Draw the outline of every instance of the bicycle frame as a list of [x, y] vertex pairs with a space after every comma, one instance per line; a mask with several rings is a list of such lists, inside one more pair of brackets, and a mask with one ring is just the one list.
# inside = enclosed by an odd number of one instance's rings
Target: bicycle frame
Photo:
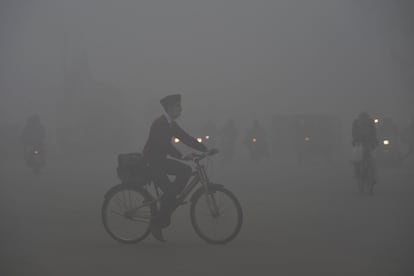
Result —
[[[215, 155], [218, 151], [214, 149], [201, 154], [192, 153], [193, 170], [189, 176], [189, 180], [180, 192], [172, 198], [167, 197], [164, 205], [164, 198], [160, 193], [158, 184], [149, 177], [144, 181], [140, 180], [125, 182], [111, 188], [105, 195], [105, 199], [102, 208], [102, 218], [105, 229], [115, 240], [125, 243], [135, 243], [143, 240], [152, 232], [152, 227], [159, 219], [163, 219], [164, 209], [157, 209], [162, 206], [170, 216], [178, 206], [186, 204], [188, 199], [190, 220], [193, 228], [199, 237], [209, 243], [216, 244], [224, 244], [234, 239], [240, 231], [243, 220], [243, 215], [240, 203], [233, 193], [220, 184], [210, 182], [205, 165], [200, 165], [200, 161], [209, 156]], [[231, 204], [231, 212], [223, 211], [221, 204], [225, 200]], [[122, 223], [116, 223], [121, 219], [138, 223], [139, 224], [126, 225]], [[232, 226], [227, 224], [227, 218], [221, 215], [229, 215], [235, 217], [231, 221]], [[225, 221], [223, 231], [216, 230], [220, 223]], [[127, 233], [122, 227], [129, 226]], [[115, 220], [116, 224], [111, 223], [114, 216]], [[206, 218], [209, 225], [204, 224]], [[150, 189], [152, 183], [155, 185]], [[166, 180], [164, 176], [160, 175]]]
[[[190, 180], [181, 192], [177, 195], [177, 199], [180, 203], [184, 202], [191, 193], [194, 190], [198, 183], [201, 183], [207, 190], [207, 186], [209, 182], [209, 180], [204, 166], [200, 164], [199, 160], [195, 160], [196, 168], [192, 173], [192, 177]], [[155, 188], [157, 191], [157, 202], [159, 199], [159, 195], [158, 186], [154, 183]]]
[[[199, 182], [204, 186], [207, 192], [209, 181], [204, 165], [200, 165], [200, 160], [196, 159], [194, 161], [196, 165], [195, 169], [192, 173], [192, 177], [181, 192], [177, 196], [177, 200], [179, 204], [183, 203], [196, 187]], [[154, 186], [156, 197], [152, 200], [130, 211], [136, 211], [146, 206], [159, 202], [161, 199], [160, 193], [159, 191], [160, 189], [155, 182], [151, 179], [148, 186], [153, 182]]]

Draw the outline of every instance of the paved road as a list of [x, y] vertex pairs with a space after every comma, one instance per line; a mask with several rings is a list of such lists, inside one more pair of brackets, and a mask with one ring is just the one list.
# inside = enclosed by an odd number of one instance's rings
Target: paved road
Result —
[[1, 174], [1, 258], [0, 275], [161, 275], [167, 273], [174, 275], [380, 275], [414, 275], [413, 259], [414, 255], [414, 171], [409, 169], [383, 171], [374, 197], [362, 196], [355, 193], [349, 167], [346, 163], [324, 164], [282, 165], [274, 163], [255, 165], [244, 163], [228, 165], [215, 163], [213, 179], [226, 184], [239, 198], [244, 208], [245, 220], [241, 234], [233, 243], [223, 246], [213, 246], [206, 244], [195, 235], [188, 219], [188, 207], [184, 206], [175, 213], [173, 225], [164, 232], [169, 243], [160, 245], [150, 237], [141, 243], [133, 245], [121, 245], [110, 239], [101, 226], [100, 209], [104, 192], [117, 182], [112, 163], [101, 163], [96, 160], [77, 162], [58, 158], [50, 161], [46, 172], [38, 177], [33, 176], [27, 169], [19, 165], [4, 167]]

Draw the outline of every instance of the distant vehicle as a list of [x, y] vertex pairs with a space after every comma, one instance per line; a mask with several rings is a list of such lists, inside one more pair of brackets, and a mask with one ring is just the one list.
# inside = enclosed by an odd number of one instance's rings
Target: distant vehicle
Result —
[[[195, 137], [198, 142], [201, 143], [207, 144], [210, 141], [211, 137], [211, 136], [207, 134], [205, 135], [198, 135]], [[178, 142], [176, 139], [175, 142], [178, 143], [180, 142], [178, 138]]]
[[341, 130], [341, 121], [336, 117], [325, 114], [302, 114], [294, 116], [293, 122], [293, 147], [296, 152], [297, 160], [300, 162], [306, 159], [312, 159], [316, 157], [321, 157], [329, 161], [337, 151], [341, 148], [340, 144]]
[[379, 146], [375, 153], [375, 155], [379, 165], [385, 167], [400, 167], [403, 162], [403, 155], [400, 149], [400, 136], [398, 128], [394, 123], [392, 119], [388, 117], [383, 119], [377, 126], [377, 133], [379, 140]]
[[244, 143], [249, 153], [251, 160], [255, 161], [259, 161], [263, 158], [269, 156], [268, 144], [267, 139], [267, 132], [260, 124], [257, 120], [254, 120], [251, 128], [247, 132], [244, 141]]
[[214, 122], [212, 121], [208, 121], [208, 122], [201, 126], [197, 139], [199, 142], [201, 141], [209, 147], [215, 147], [217, 146], [218, 134], [218, 130]]
[[264, 157], [268, 157], [269, 156], [267, 142], [266, 140], [252, 136], [253, 137], [249, 137], [245, 140], [245, 144], [249, 152], [250, 158], [254, 161], [258, 161]]
[[32, 169], [35, 174], [40, 174], [45, 164], [45, 156], [43, 151], [39, 147], [31, 146], [26, 154], [26, 164]]
[[40, 174], [41, 170], [45, 164], [45, 155], [44, 151], [45, 145], [45, 139], [46, 135], [45, 132], [45, 128], [41, 122], [39, 115], [34, 114], [29, 117], [28, 118], [24, 127], [21, 134], [21, 140], [23, 145], [24, 155], [25, 160], [27, 165], [32, 168], [35, 174]]

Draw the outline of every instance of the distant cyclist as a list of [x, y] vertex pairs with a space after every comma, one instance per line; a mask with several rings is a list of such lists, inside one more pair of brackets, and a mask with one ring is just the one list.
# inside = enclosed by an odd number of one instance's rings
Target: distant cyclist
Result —
[[[378, 141], [376, 128], [374, 120], [371, 118], [367, 112], [362, 112], [357, 119], [354, 120], [352, 127], [352, 146], [361, 145], [363, 150], [363, 160], [367, 160], [369, 164], [371, 164], [375, 171], [375, 164], [373, 159], [372, 152], [378, 145]], [[355, 172], [355, 176], [358, 177], [362, 174], [361, 169], [360, 163], [355, 163], [354, 166]], [[377, 181], [374, 179], [374, 183]]]
[[259, 122], [258, 120], [254, 120], [251, 128], [247, 132], [245, 138], [244, 143], [246, 147], [249, 152], [251, 160], [258, 161], [263, 157], [267, 157], [269, 156], [267, 139], [267, 135], [266, 131]]

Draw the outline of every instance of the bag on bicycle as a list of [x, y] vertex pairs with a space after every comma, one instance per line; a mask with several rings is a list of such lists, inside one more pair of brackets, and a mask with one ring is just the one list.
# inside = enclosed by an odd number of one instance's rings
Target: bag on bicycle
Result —
[[146, 183], [149, 177], [148, 166], [143, 157], [142, 153], [129, 153], [125, 154], [118, 154], [118, 161], [117, 174], [120, 179], [124, 182], [133, 182], [142, 185]]

